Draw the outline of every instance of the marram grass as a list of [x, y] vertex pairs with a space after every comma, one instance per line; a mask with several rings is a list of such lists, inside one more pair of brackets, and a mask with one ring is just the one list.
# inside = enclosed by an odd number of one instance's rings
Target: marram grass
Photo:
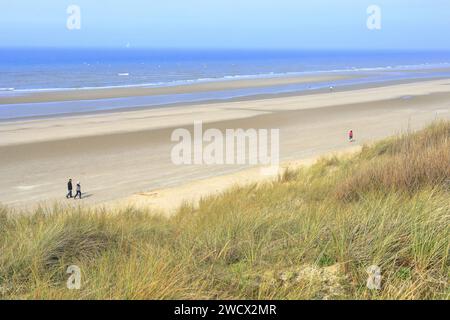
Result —
[[[0, 299], [322, 299], [449, 299], [450, 193], [450, 122], [439, 122], [419, 132], [392, 138], [364, 148], [360, 154], [349, 158], [337, 157], [323, 159], [310, 168], [288, 171], [275, 182], [233, 188], [219, 195], [203, 199], [198, 207], [184, 205], [175, 216], [165, 217], [146, 211], [129, 208], [115, 212], [95, 211], [57, 207], [38, 210], [31, 214], [11, 214], [7, 208], [0, 208]], [[82, 273], [80, 290], [69, 290], [66, 286], [68, 265], [78, 265]], [[367, 268], [373, 264], [381, 269], [381, 286], [379, 290], [367, 289], [366, 282], [368, 277]]]

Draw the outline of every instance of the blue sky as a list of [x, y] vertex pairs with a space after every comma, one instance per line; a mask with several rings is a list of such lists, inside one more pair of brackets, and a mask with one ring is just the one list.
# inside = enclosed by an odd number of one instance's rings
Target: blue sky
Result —
[[[30, 46], [35, 47], [124, 47], [128, 44], [132, 47], [177, 48], [316, 49], [450, 49], [450, 0], [316, 0], [312, 1], [292, 0], [69, 0], [0, 0], [0, 47]], [[366, 26], [367, 15], [366, 8], [374, 3], [382, 9], [382, 30], [368, 30]], [[81, 30], [70, 30], [66, 29], [67, 7], [74, 4], [81, 8]]]

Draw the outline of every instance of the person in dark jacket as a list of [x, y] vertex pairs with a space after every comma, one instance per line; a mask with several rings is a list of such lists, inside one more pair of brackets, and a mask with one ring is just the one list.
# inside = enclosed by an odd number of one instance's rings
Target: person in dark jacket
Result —
[[66, 196], [66, 198], [71, 198], [73, 197], [72, 192], [73, 189], [72, 184], [72, 179], [69, 179], [68, 183], [67, 184], [68, 192]]
[[77, 182], [76, 189], [76, 194], [74, 198], [75, 200], [78, 195], [80, 200], [82, 195], [81, 192], [81, 186], [80, 182]]

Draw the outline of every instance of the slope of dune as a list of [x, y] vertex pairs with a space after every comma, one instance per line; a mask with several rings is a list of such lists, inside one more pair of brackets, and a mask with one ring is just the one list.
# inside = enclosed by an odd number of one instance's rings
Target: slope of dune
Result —
[[[221, 193], [201, 199], [196, 207], [186, 203], [172, 216], [158, 215], [144, 208], [102, 209], [44, 207], [29, 215], [11, 215], [7, 207], [0, 210], [0, 298], [79, 299], [187, 299], [200, 298], [251, 299], [449, 299], [450, 193], [450, 122], [434, 123], [423, 131], [397, 136], [363, 148], [361, 152], [349, 157], [327, 157], [310, 167], [286, 171], [275, 181], [232, 188]], [[80, 290], [67, 290], [67, 267], [75, 264], [81, 272]], [[379, 270], [379, 286], [366, 287], [371, 270]]]

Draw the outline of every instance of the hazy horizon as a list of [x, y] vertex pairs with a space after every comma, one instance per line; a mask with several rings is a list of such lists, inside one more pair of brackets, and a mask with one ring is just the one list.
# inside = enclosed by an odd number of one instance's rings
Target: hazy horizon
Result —
[[[164, 3], [145, 3], [135, 0], [123, 2], [117, 0], [95, 2], [84, 0], [57, 1], [4, 0], [0, 18], [0, 28], [7, 31], [0, 36], [0, 48], [30, 47], [35, 48], [118, 48], [199, 50], [359, 50], [450, 51], [450, 43], [446, 37], [450, 29], [450, 3], [445, 0], [428, 1], [422, 0], [378, 0], [344, 1], [318, 0], [311, 4], [292, 0], [281, 0], [276, 2], [268, 0], [230, 1], [219, 1], [196, 0], [188, 1], [176, 0]], [[366, 23], [370, 14], [366, 11], [372, 4], [380, 7], [380, 29], [369, 30]], [[80, 10], [80, 29], [69, 30], [66, 24], [71, 14], [67, 12], [70, 5], [77, 5]]]

